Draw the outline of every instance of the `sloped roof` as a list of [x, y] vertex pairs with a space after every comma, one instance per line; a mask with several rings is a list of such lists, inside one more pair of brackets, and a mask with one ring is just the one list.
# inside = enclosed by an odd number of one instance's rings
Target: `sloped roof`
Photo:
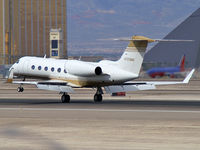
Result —
[[184, 54], [186, 55], [186, 62], [188, 62], [188, 67], [199, 67], [200, 65], [200, 8], [199, 8], [180, 24], [172, 31], [166, 36], [165, 35], [164, 39], [177, 39], [194, 40], [194, 42], [160, 42], [156, 45], [149, 51], [145, 54], [144, 62], [149, 62], [179, 62], [181, 56]]

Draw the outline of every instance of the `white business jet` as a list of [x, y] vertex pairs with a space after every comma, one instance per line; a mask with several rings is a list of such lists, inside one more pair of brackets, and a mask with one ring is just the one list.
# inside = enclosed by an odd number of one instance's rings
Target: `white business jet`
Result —
[[[155, 85], [183, 84], [188, 83], [194, 71], [194, 69], [190, 72], [184, 80], [179, 82], [146, 82], [132, 81], [140, 76], [139, 74], [143, 60], [144, 54], [147, 47], [148, 43], [162, 41], [190, 41], [188, 40], [158, 40], [152, 39], [142, 36], [134, 36], [130, 39], [124, 38], [115, 40], [129, 41], [129, 44], [125, 51], [119, 60], [115, 61], [103, 60], [97, 63], [93, 62], [85, 62], [77, 60], [54, 59], [50, 58], [30, 57], [28, 56], [20, 58], [10, 69], [10, 73], [9, 75], [8, 82], [21, 85], [17, 88], [18, 92], [23, 92], [23, 85], [28, 84], [36, 85], [36, 87], [40, 89], [47, 90], [57, 91], [62, 93], [61, 101], [64, 103], [70, 103], [70, 98], [69, 93], [74, 93], [73, 88], [80, 88], [84, 87], [91, 88], [96, 88], [97, 90], [94, 96], [94, 102], [102, 102], [103, 87], [107, 93], [111, 93], [132, 91], [143, 90], [156, 89]], [[22, 77], [24, 81], [13, 81], [13, 77]], [[39, 81], [26, 81], [27, 78], [44, 79]]]

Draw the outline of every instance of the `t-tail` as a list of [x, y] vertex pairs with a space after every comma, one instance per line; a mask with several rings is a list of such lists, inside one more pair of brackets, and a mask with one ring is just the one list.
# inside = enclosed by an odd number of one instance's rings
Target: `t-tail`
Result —
[[180, 72], [184, 72], [185, 70], [185, 56], [184, 54], [181, 58], [181, 59], [179, 63], [178, 67], [180, 67]]
[[[147, 37], [141, 36], [132, 36], [132, 38], [131, 39], [123, 38], [119, 39], [115, 39], [113, 40], [125, 41], [129, 41], [129, 45], [128, 46], [125, 50], [121, 57], [117, 62], [117, 64], [121, 69], [131, 73], [135, 75], [135, 76], [139, 76], [140, 70], [142, 65], [145, 52], [148, 45], [148, 43], [157, 42], [161, 42], [159, 41], [166, 42], [190, 42], [193, 40], [185, 40], [167, 39], [152, 39]], [[183, 60], [183, 67], [181, 64], [182, 69], [184, 69], [184, 58]]]
[[117, 62], [118, 62], [118, 66], [122, 69], [128, 72], [130, 72], [136, 75], [137, 76], [139, 76], [139, 73], [142, 65], [145, 52], [148, 45], [148, 43], [155, 42], [155, 40], [142, 36], [134, 36], [130, 39], [118, 39], [116, 40], [125, 41], [130, 41], [128, 46], [125, 50], [125, 51], [121, 57]]

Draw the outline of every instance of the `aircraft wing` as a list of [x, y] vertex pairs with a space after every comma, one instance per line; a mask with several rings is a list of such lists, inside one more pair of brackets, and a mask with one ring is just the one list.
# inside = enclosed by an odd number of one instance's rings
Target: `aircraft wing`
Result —
[[156, 85], [164, 85], [181, 84], [187, 84], [191, 78], [195, 70], [196, 69], [192, 69], [192, 70], [186, 77], [183, 81], [176, 82], [172, 81], [154, 81], [150, 82], [148, 81], [128, 82], [123, 83], [125, 84], [120, 85], [106, 86], [104, 87], [106, 91], [106, 93], [110, 93], [125, 92], [133, 91], [144, 90], [149, 90], [156, 89]]
[[61, 82], [56, 80], [48, 80], [46, 81], [37, 81], [39, 82], [33, 81], [13, 81], [12, 83], [16, 84], [20, 84], [24, 85], [22, 84], [34, 85], [39, 89], [45, 90], [56, 91], [61, 92], [74, 93], [74, 91], [72, 87], [67, 84], [69, 83], [65, 82]]

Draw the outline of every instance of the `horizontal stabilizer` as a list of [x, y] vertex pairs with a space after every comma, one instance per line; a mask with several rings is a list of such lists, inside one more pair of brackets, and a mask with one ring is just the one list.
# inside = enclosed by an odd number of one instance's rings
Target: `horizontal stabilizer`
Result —
[[115, 38], [101, 39], [98, 40], [106, 40], [121, 41], [148, 41], [149, 43], [154, 42], [192, 42], [195, 40], [190, 40], [176, 39], [153, 39], [143, 36], [132, 36], [132, 38], [123, 37], [121, 38]]
[[124, 38], [121, 38], [117, 39], [112, 39], [115, 41], [143, 41], [147, 40], [149, 42], [192, 42], [195, 40], [185, 40], [171, 39], [136, 39]]

